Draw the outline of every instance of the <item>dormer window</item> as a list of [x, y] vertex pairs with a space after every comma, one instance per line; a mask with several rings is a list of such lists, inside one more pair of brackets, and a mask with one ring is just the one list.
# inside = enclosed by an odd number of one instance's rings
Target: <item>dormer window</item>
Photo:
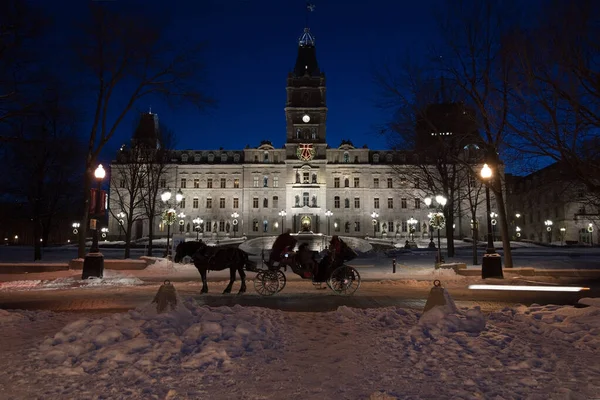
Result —
[[390, 153], [389, 152], [386, 156], [386, 161], [388, 162], [392, 162], [393, 158], [392, 154]]
[[221, 162], [227, 162], [227, 155], [226, 153], [222, 153], [221, 156]]
[[208, 162], [210, 163], [214, 162], [214, 155], [213, 153], [209, 153], [208, 158]]
[[181, 161], [184, 162], [188, 162], [188, 154], [182, 154], [181, 157]]
[[373, 157], [373, 162], [375, 163], [379, 163], [379, 154], [374, 154]]
[[199, 154], [195, 154], [194, 157], [194, 162], [199, 163], [201, 160], [201, 156]]
[[348, 152], [344, 152], [343, 158], [343, 162], [345, 163], [349, 163], [350, 157]]
[[237, 163], [240, 161], [240, 155], [236, 153], [233, 158], [234, 158], [234, 162]]

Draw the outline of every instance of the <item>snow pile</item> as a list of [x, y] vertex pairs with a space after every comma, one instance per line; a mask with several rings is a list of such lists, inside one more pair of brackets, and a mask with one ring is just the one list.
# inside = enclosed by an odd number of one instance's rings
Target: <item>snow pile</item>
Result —
[[127, 376], [135, 375], [137, 379], [150, 379], [146, 374], [158, 368], [170, 373], [183, 369], [201, 370], [211, 366], [221, 369], [228, 370], [233, 367], [232, 360], [247, 354], [276, 346], [280, 341], [271, 321], [274, 313], [270, 310], [250, 309], [238, 306], [215, 309], [197, 306], [193, 300], [179, 300], [177, 309], [169, 313], [157, 314], [152, 304], [143, 309], [95, 320], [81, 319], [66, 326], [52, 338], [47, 339], [40, 347], [40, 357], [46, 364], [45, 373], [74, 374], [92, 373], [99, 374], [113, 372]]
[[144, 270], [144, 274], [150, 275], [163, 274], [190, 273], [198, 275], [198, 271], [195, 267], [193, 263], [187, 264], [176, 263], [172, 261], [162, 258], [156, 258], [154, 263], [147, 266]]
[[59, 278], [51, 280], [32, 280], [10, 281], [0, 283], [0, 291], [16, 291], [39, 290], [51, 290], [70, 289], [83, 288], [104, 287], [131, 286], [142, 285], [143, 281], [135, 277], [123, 276], [114, 273], [102, 278], [96, 278], [94, 277], [84, 280], [72, 278]]

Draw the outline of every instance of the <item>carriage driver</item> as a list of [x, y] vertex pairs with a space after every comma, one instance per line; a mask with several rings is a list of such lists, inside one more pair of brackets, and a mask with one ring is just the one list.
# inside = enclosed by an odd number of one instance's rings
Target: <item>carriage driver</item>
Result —
[[274, 262], [280, 262], [282, 256], [284, 252], [291, 251], [295, 248], [297, 241], [294, 237], [291, 236], [291, 229], [289, 229], [285, 232], [278, 236], [273, 244], [269, 257], [267, 265], [272, 269]]

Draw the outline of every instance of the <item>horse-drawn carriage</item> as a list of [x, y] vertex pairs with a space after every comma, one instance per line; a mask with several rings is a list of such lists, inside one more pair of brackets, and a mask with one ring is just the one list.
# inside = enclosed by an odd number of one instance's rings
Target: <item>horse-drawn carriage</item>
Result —
[[316, 259], [315, 252], [311, 252], [313, 256], [310, 258], [301, 256], [302, 249], [298, 251], [286, 250], [278, 257], [270, 257], [268, 261], [263, 261], [267, 268], [258, 270], [254, 282], [255, 289], [261, 295], [266, 296], [273, 295], [283, 290], [286, 285], [287, 279], [285, 273], [280, 269], [290, 267], [292, 271], [298, 275], [303, 279], [311, 279], [313, 285], [317, 285], [326, 284], [331, 290], [337, 294], [351, 295], [360, 287], [361, 279], [357, 269], [334, 260], [332, 251], [318, 262]]

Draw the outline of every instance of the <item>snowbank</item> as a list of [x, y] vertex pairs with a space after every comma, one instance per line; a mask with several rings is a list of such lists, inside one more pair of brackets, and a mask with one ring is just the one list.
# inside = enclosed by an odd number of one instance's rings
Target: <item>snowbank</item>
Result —
[[133, 286], [142, 285], [143, 281], [135, 277], [121, 275], [112, 271], [105, 270], [105, 276], [102, 278], [91, 278], [84, 280], [73, 278], [58, 278], [50, 280], [25, 280], [0, 282], [0, 291], [45, 290], [72, 289], [81, 288], [104, 287], [127, 286]]
[[[201, 398], [222, 399], [245, 398], [300, 399], [344, 398], [354, 399], [541, 398], [546, 399], [594, 397], [600, 390], [600, 369], [597, 362], [600, 350], [600, 308], [593, 306], [582, 308], [551, 306], [514, 307], [484, 315], [479, 309], [458, 309], [449, 298], [448, 306], [434, 308], [425, 314], [400, 308], [358, 309], [343, 307], [329, 313], [290, 313], [277, 310], [241, 306], [212, 308], [196, 304], [194, 300], [179, 300], [178, 308], [170, 313], [157, 315], [152, 305], [126, 313], [97, 318], [92, 315], [72, 321], [35, 346], [28, 346], [19, 353], [5, 352], [7, 365], [0, 373], [0, 382], [7, 382], [6, 390], [24, 394], [20, 398], [45, 397], [68, 398]], [[34, 332], [50, 313], [15, 312], [0, 311], [0, 333]]]

